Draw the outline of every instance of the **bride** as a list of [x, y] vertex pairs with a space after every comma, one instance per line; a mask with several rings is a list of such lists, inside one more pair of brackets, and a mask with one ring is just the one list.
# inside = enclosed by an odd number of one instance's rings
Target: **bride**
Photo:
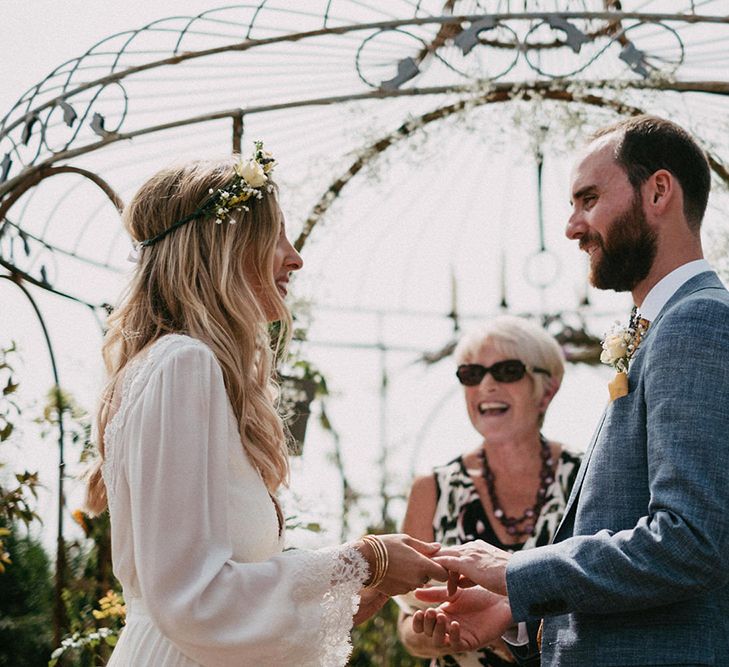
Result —
[[[284, 303], [290, 274], [302, 267], [302, 259], [288, 241], [272, 175], [274, 160], [258, 143], [249, 161], [195, 162], [164, 170], [145, 183], [124, 211], [124, 223], [139, 251], [137, 267], [121, 304], [110, 318], [103, 353], [110, 377], [98, 416], [100, 460], [89, 478], [88, 505], [92, 512], [110, 511], [114, 572], [124, 588], [128, 620], [109, 664], [114, 667], [345, 665], [350, 651], [349, 629], [379, 608], [390, 595], [408, 592], [432, 577], [444, 581], [447, 573], [429, 558], [440, 548], [404, 535], [368, 536], [332, 549], [282, 552], [285, 526], [275, 493], [289, 478], [285, 430], [276, 408], [273, 359], [285, 348], [292, 321]], [[272, 342], [268, 322], [281, 321], [280, 336]]]

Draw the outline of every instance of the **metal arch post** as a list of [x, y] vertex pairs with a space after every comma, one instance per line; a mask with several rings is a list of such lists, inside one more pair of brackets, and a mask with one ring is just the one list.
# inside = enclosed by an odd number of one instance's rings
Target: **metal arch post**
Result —
[[66, 564], [66, 556], [63, 527], [64, 493], [63, 486], [65, 469], [64, 448], [65, 433], [63, 419], [63, 401], [59, 379], [58, 369], [53, 348], [45, 321], [35, 300], [18, 276], [2, 274], [0, 278], [8, 280], [17, 286], [28, 299], [37, 317], [45, 339], [50, 358], [54, 382], [54, 390], [56, 402], [58, 409], [59, 483], [58, 494], [58, 522], [55, 581], [55, 594], [53, 620], [54, 645], [60, 645], [62, 628], [65, 624], [65, 615], [62, 597], [62, 592], [65, 586]]
[[380, 455], [378, 462], [380, 469], [380, 498], [382, 502], [381, 515], [381, 527], [389, 532], [389, 503], [388, 484], [389, 480], [388, 467], [388, 417], [389, 383], [387, 357], [387, 348], [384, 342], [384, 324], [382, 315], [378, 315], [377, 320], [379, 358], [380, 364], [379, 413], [379, 427]]
[[244, 114], [242, 110], [233, 115], [233, 122], [232, 143], [233, 153], [240, 155], [242, 152], [242, 142], [244, 131]]

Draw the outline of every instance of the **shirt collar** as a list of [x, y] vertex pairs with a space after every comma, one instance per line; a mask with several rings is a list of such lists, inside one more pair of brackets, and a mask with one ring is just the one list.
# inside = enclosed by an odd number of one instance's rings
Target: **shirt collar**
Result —
[[640, 316], [650, 321], [654, 321], [662, 309], [669, 300], [682, 285], [695, 276], [701, 273], [712, 270], [710, 264], [704, 259], [699, 259], [687, 263], [675, 269], [660, 280], [648, 293], [638, 311]]

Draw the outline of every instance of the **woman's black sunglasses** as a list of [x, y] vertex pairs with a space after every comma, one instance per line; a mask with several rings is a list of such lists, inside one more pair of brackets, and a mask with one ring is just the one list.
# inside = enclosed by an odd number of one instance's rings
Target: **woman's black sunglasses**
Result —
[[510, 383], [521, 380], [527, 372], [540, 373], [550, 376], [551, 374], [548, 370], [536, 367], [532, 368], [527, 367], [521, 360], [512, 359], [498, 362], [489, 367], [478, 364], [465, 364], [459, 365], [456, 374], [461, 384], [468, 386], [478, 386], [489, 372], [497, 382]]

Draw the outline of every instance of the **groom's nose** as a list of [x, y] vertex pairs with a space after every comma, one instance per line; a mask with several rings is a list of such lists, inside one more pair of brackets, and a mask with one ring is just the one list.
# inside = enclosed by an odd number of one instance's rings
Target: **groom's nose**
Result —
[[565, 234], [569, 240], [579, 240], [584, 235], [587, 230], [585, 220], [577, 210], [574, 210], [568, 219], [565, 229]]

